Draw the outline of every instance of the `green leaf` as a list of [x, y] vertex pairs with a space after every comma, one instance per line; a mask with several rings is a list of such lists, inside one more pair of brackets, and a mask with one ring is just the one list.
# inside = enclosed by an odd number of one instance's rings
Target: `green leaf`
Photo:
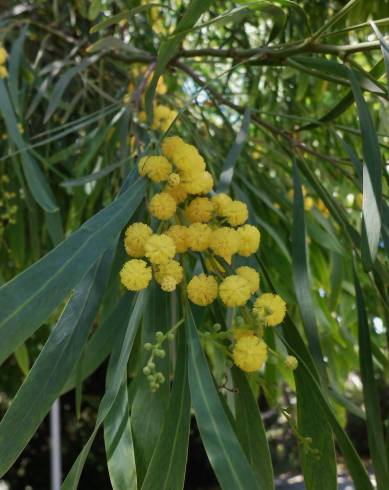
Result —
[[188, 345], [189, 353], [188, 370], [190, 393], [197, 423], [208, 457], [223, 490], [238, 490], [257, 489], [268, 490], [258, 482], [225, 412], [217, 391], [205, 357], [201, 348], [192, 312], [188, 306], [187, 311]]
[[96, 260], [110, 245], [118, 235], [125, 224], [132, 216], [143, 197], [146, 185], [145, 179], [138, 179], [119, 197], [112, 203], [86, 222], [73, 234], [45, 256], [15, 278], [0, 288], [0, 308], [2, 315], [0, 322], [0, 335], [2, 339], [0, 347], [0, 363], [34, 332], [79, 281]]
[[175, 375], [170, 399], [163, 427], [156, 446], [142, 486], [142, 490], [181, 490], [184, 486], [184, 482], [188, 449], [190, 422], [190, 400], [187, 373], [187, 349], [185, 340], [184, 331], [180, 330], [179, 341], [177, 347], [177, 361], [175, 369]]
[[[80, 377], [83, 380], [90, 376], [103, 362], [108, 356], [111, 350], [113, 342], [118, 330], [124, 323], [128, 323], [132, 304], [132, 294], [126, 293], [121, 298], [116, 305], [103, 321], [96, 331], [91, 337], [85, 347], [83, 354]], [[76, 367], [70, 376], [60, 394], [65, 393], [70, 390], [75, 388], [77, 380]]]
[[104, 289], [107, 283], [114, 252], [114, 248], [107, 251], [76, 288], [74, 294], [65, 308], [62, 315], [20, 389], [5, 415], [0, 424], [0, 476], [4, 474], [15, 461], [45, 417], [59, 394], [81, 353], [91, 325], [96, 315]]
[[381, 50], [383, 57], [386, 73], [388, 88], [388, 95], [389, 93], [389, 46], [376, 25], [374, 21], [370, 21], [370, 24], [380, 42]]
[[111, 484], [113, 490], [122, 490], [126, 489], [137, 490], [137, 481], [134, 452], [129, 414], [129, 407], [127, 387], [127, 377], [125, 376], [115, 401], [104, 422], [104, 438], [107, 458], [107, 462]]
[[17, 122], [8, 93], [7, 89], [2, 79], [0, 79], [0, 110], [3, 116], [4, 120], [9, 136], [20, 152], [23, 170], [27, 183], [36, 202], [47, 212], [55, 212], [58, 208], [55, 199], [48, 183], [44, 175], [36, 162], [28, 152], [26, 144], [21, 136]]
[[274, 488], [273, 471], [271, 458], [265, 430], [257, 403], [246, 377], [243, 372], [234, 367], [232, 370], [232, 374], [234, 382], [234, 387], [237, 391], [235, 398], [235, 415], [236, 421], [235, 425], [238, 438], [242, 445], [250, 464], [253, 469], [262, 488], [270, 490]]
[[145, 102], [147, 115], [150, 123], [152, 121], [153, 107], [153, 100], [158, 81], [169, 61], [175, 55], [186, 35], [188, 30], [192, 28], [200, 17], [213, 3], [211, 0], [191, 0], [184, 14], [178, 24], [172, 38], [162, 42], [159, 49], [156, 68], [148, 89], [146, 93]]
[[63, 73], [55, 85], [52, 93], [50, 99], [48, 107], [46, 111], [44, 119], [44, 124], [48, 121], [59, 105], [61, 101], [63, 94], [73, 78], [90, 65], [94, 63], [99, 59], [99, 55], [95, 55], [84, 59], [75, 66], [69, 69]]
[[354, 74], [350, 70], [350, 80], [358, 111], [362, 137], [362, 146], [364, 158], [363, 173], [363, 201], [362, 212], [363, 216], [362, 231], [362, 241], [361, 246], [363, 266], [366, 271], [370, 271], [373, 267], [377, 252], [380, 237], [381, 225], [382, 175], [380, 150], [377, 136], [372, 119], [360, 88], [355, 78]]
[[118, 38], [113, 36], [109, 36], [102, 38], [97, 41], [88, 47], [88, 53], [95, 53], [102, 50], [113, 50], [124, 51], [131, 54], [136, 54], [145, 56], [147, 58], [148, 54], [132, 46]]
[[12, 102], [16, 113], [20, 115], [20, 93], [19, 84], [20, 64], [23, 52], [23, 47], [25, 39], [27, 32], [27, 26], [24, 26], [21, 30], [20, 34], [12, 45], [9, 61], [9, 68], [8, 87]]
[[370, 451], [377, 481], [377, 490], [384, 490], [387, 486], [389, 479], [389, 473], [388, 462], [386, 458], [386, 452], [380, 403], [375, 377], [372, 356], [372, 344], [370, 336], [370, 331], [364, 303], [363, 293], [354, 266], [354, 280], [359, 324], [358, 333], [359, 355], [361, 377], [363, 386], [363, 395], [366, 412], [368, 438]]
[[62, 182], [60, 186], [67, 187], [72, 187], [83, 186], [87, 183], [95, 181], [103, 177], [108, 175], [121, 166], [124, 162], [116, 162], [105, 167], [101, 170], [88, 175], [83, 176], [75, 179], [70, 179]]
[[[315, 418], [317, 410], [325, 415], [327, 421], [330, 425], [335, 436], [339, 447], [351, 476], [355, 485], [355, 490], [374, 490], [369, 478], [368, 474], [364, 466], [347, 434], [343, 429], [334, 413], [325, 393], [320, 385], [318, 373], [310, 353], [305, 344], [301, 336], [299, 331], [287, 313], [281, 331], [282, 333], [281, 338], [288, 349], [289, 353], [295, 356], [299, 362], [299, 367], [294, 373], [296, 378], [302, 373], [300, 386], [306, 391], [310, 411], [306, 413], [307, 417]], [[261, 262], [261, 270], [263, 275], [273, 292], [276, 292], [273, 286], [269, 275], [265, 266]], [[315, 440], [317, 436], [322, 437], [316, 432], [311, 437], [315, 448]], [[316, 404], [313, 409], [313, 400], [316, 400]], [[316, 431], [321, 431], [323, 427], [319, 427]], [[329, 448], [329, 439], [326, 446]]]
[[[150, 353], [144, 350], [140, 362], [138, 385], [131, 411], [131, 421], [133, 432], [138, 481], [138, 487], [142, 485], [156, 445], [162, 429], [165, 418], [169, 396], [169, 387], [168, 382], [163, 383], [156, 392], [151, 392], [148, 381], [142, 370], [148, 360]], [[163, 292], [154, 281], [150, 287], [150, 300], [145, 315], [142, 331], [141, 345], [147, 342], [155, 342], [155, 334], [158, 330], [165, 332], [170, 326], [170, 310], [169, 295]], [[157, 370], [163, 373], [165, 379], [169, 380], [169, 364], [168, 355], [164, 359], [156, 360]]]
[[235, 141], [230, 150], [223, 164], [222, 171], [219, 178], [219, 182], [217, 188], [217, 193], [223, 193], [227, 192], [230, 186], [231, 182], [233, 178], [235, 165], [240, 156], [244, 146], [248, 133], [250, 122], [250, 110], [246, 108], [243, 116], [241, 128], [237, 134]]
[[147, 303], [148, 290], [144, 290], [137, 295], [133, 311], [128, 324], [125, 329], [116, 336], [109, 362], [107, 373], [106, 391], [101, 401], [97, 415], [96, 425], [90, 437], [71, 469], [62, 485], [61, 490], [76, 490], [81, 474], [85, 462], [97, 433], [102, 424], [112, 408], [122, 385], [123, 378], [126, 374], [128, 361], [140, 321]]
[[386, 94], [381, 86], [376, 82], [372, 80], [373, 77], [369, 78], [363, 73], [354, 69], [350, 69], [346, 66], [338, 62], [321, 58], [297, 55], [292, 57], [292, 60], [303, 66], [313, 70], [316, 70], [318, 74], [321, 73], [326, 76], [328, 75], [338, 78], [340, 83], [349, 84], [350, 78], [350, 72], [354, 76], [355, 82], [358, 86], [370, 92], [378, 94], [382, 96]]
[[308, 267], [306, 236], [304, 213], [304, 200], [300, 181], [296, 164], [294, 162], [293, 169], [294, 197], [293, 216], [292, 239], [292, 257], [293, 279], [296, 295], [299, 306], [305, 332], [308, 340], [308, 344], [313, 357], [324, 379], [326, 376], [318, 329], [314, 312], [314, 304], [312, 299]]
[[90, 33], [94, 33], [98, 31], [113, 25], [117, 24], [123, 20], [129, 20], [133, 16], [139, 13], [141, 13], [150, 9], [153, 7], [157, 7], [167, 9], [173, 11], [175, 10], [168, 6], [161, 3], [150, 3], [146, 5], [141, 5], [132, 9], [123, 11], [118, 14], [109, 17], [105, 19], [99, 23], [95, 25], [90, 29]]
[[17, 362], [19, 367], [24, 375], [27, 376], [28, 372], [29, 372], [30, 362], [28, 350], [24, 342], [15, 350], [15, 358]]

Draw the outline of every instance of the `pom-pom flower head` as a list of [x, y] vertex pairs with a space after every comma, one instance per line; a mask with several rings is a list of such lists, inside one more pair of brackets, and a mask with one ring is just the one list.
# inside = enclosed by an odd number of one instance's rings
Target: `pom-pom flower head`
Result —
[[169, 262], [169, 260], [173, 258], [176, 252], [174, 241], [169, 236], [165, 235], [152, 235], [147, 241], [145, 245], [145, 254], [152, 264], [160, 265]]
[[259, 284], [260, 280], [259, 275], [256, 270], [252, 268], [247, 266], [242, 266], [236, 269], [236, 273], [240, 276], [246, 279], [249, 285], [251, 294], [254, 294], [259, 288]]
[[232, 275], [224, 279], [219, 288], [219, 294], [221, 299], [226, 306], [230, 307], [243, 306], [251, 296], [250, 287], [249, 283], [245, 278], [238, 275]]
[[178, 147], [184, 144], [184, 142], [180, 137], [176, 136], [173, 136], [169, 137], [165, 137], [161, 145], [162, 151], [165, 156], [169, 159], [171, 159], [174, 153], [177, 148]]
[[223, 258], [226, 262], [231, 263], [232, 256], [238, 252], [240, 245], [240, 237], [237, 231], [231, 228], [227, 227], [223, 227], [213, 230], [210, 242], [210, 246], [216, 255], [218, 255]]
[[149, 206], [149, 210], [151, 214], [160, 220], [168, 220], [174, 216], [177, 207], [175, 199], [167, 192], [160, 192], [162, 193], [155, 194], [150, 201]]
[[152, 181], [157, 183], [162, 182], [168, 180], [169, 176], [172, 171], [172, 166], [165, 156], [145, 156], [140, 159], [138, 165], [138, 171], [140, 175], [149, 177]]
[[285, 358], [284, 365], [287, 369], [293, 370], [297, 369], [298, 365], [298, 360], [293, 356], [288, 356]]
[[155, 278], [158, 283], [162, 284], [165, 278], [169, 277], [174, 279], [176, 285], [182, 282], [183, 276], [183, 269], [179, 262], [175, 260], [171, 260], [167, 262], [156, 267], [155, 272]]
[[248, 216], [248, 212], [247, 205], [240, 201], [233, 201], [225, 208], [225, 215], [229, 224], [234, 227], [241, 225], [246, 222]]
[[212, 217], [213, 209], [213, 204], [208, 198], [204, 197], [198, 197], [193, 199], [190, 204], [186, 207], [185, 211], [185, 215], [191, 223], [206, 223], [210, 221]]
[[152, 234], [152, 229], [147, 225], [143, 223], [134, 223], [128, 227], [125, 233], [125, 238], [124, 242], [126, 251], [129, 256], [137, 258], [145, 256], [145, 244]]
[[172, 225], [165, 233], [166, 235], [173, 239], [176, 249], [176, 253], [183, 253], [187, 251], [189, 246], [188, 230], [185, 226], [179, 225]]
[[231, 197], [224, 193], [220, 193], [212, 197], [211, 200], [214, 206], [217, 215], [221, 217], [227, 216], [226, 215], [226, 210], [228, 207], [232, 202], [232, 201]]
[[128, 290], [133, 291], [139, 291], [143, 289], [147, 288], [152, 278], [152, 271], [145, 261], [137, 259], [133, 259], [126, 262], [120, 272], [120, 278], [122, 283]]
[[177, 204], [180, 204], [185, 201], [188, 195], [188, 192], [187, 192], [184, 184], [180, 182], [180, 183], [174, 186], [170, 186], [170, 185], [166, 186], [164, 192], [168, 193], [173, 197]]
[[201, 223], [192, 223], [188, 228], [187, 237], [188, 235], [188, 244], [191, 249], [195, 252], [203, 252], [209, 247], [212, 234], [212, 230], [207, 224]]
[[239, 255], [247, 257], [253, 254], [258, 250], [260, 242], [260, 233], [258, 229], [251, 225], [247, 224], [242, 226], [237, 229], [240, 239], [240, 243], [238, 251]]
[[279, 296], [275, 294], [269, 293], [265, 293], [258, 298], [255, 302], [253, 312], [260, 320], [264, 321], [266, 325], [271, 326], [275, 326], [281, 323], [285, 317], [286, 309], [286, 305], [283, 299]]
[[213, 276], [208, 276], [204, 274], [199, 274], [201, 275], [194, 276], [188, 284], [187, 289], [188, 296], [191, 301], [195, 304], [201, 306], [206, 306], [212, 303], [216, 299], [218, 291], [218, 286], [216, 281]]
[[233, 350], [233, 361], [241, 370], [248, 372], [254, 372], [260, 369], [267, 359], [267, 347], [265, 342], [254, 335], [245, 335], [238, 339]]

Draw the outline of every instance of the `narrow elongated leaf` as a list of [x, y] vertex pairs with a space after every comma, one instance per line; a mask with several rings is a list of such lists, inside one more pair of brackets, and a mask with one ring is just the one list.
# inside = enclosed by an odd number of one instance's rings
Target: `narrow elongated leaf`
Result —
[[[169, 397], [169, 387], [166, 381], [155, 393], [151, 392], [147, 378], [142, 371], [142, 367], [146, 365], [150, 352], [143, 351], [139, 373], [140, 377], [132, 407], [131, 416], [131, 422], [134, 436], [135, 454], [137, 468], [138, 486], [141, 487], [163, 426]], [[169, 295], [161, 290], [154, 282], [151, 286], [149, 306], [146, 312], [142, 332], [142, 345], [147, 342], [155, 342], [155, 334], [158, 330], [165, 332], [169, 326], [170, 308]], [[168, 355], [164, 359], [156, 360], [158, 371], [163, 373], [165, 379], [169, 379], [169, 366]]]
[[187, 313], [188, 343], [189, 354], [188, 367], [189, 384], [192, 403], [200, 433], [210, 462], [215, 472], [219, 482], [223, 490], [238, 490], [257, 489], [268, 490], [258, 482], [225, 412], [217, 391], [205, 357], [200, 344], [192, 312], [188, 306]]
[[[145, 191], [146, 183], [142, 178], [132, 184], [126, 191], [111, 204], [87, 221], [72, 235], [44, 257], [11, 281], [0, 288], [0, 308], [2, 315], [0, 322], [0, 335], [2, 339], [0, 347], [0, 363], [37, 329], [53, 310], [79, 281], [96, 260], [110, 245], [120, 232], [123, 226], [130, 218], [142, 199]], [[7, 335], [11, 330], [13, 335]]]
[[184, 332], [180, 332], [180, 340], [178, 344], [177, 361], [175, 369], [175, 375], [171, 394], [163, 428], [157, 443], [144, 481], [141, 490], [179, 490], [183, 489], [184, 483], [189, 438], [190, 420], [190, 399], [187, 372], [187, 350]]
[[319, 73], [323, 73], [325, 75], [330, 75], [338, 78], [346, 84], [350, 78], [350, 73], [351, 73], [358, 87], [377, 94], [386, 96], [385, 92], [381, 86], [376, 82], [371, 79], [374, 77], [368, 77], [361, 72], [351, 69], [340, 63], [334, 61], [321, 58], [317, 58], [298, 55], [293, 57], [293, 59], [302, 65], [315, 70]]
[[362, 233], [362, 242], [361, 247], [363, 264], [366, 271], [370, 271], [373, 267], [377, 252], [381, 228], [382, 173], [381, 166], [381, 158], [378, 139], [370, 113], [362, 95], [362, 93], [353, 73], [350, 70], [350, 80], [354, 96], [357, 106], [362, 136], [362, 146], [364, 158], [363, 173], [363, 201], [362, 212], [363, 216]]
[[308, 340], [308, 344], [313, 357], [324, 378], [325, 376], [325, 369], [316, 320], [314, 312], [314, 306], [311, 292], [308, 268], [305, 222], [304, 215], [304, 200], [300, 181], [296, 164], [293, 164], [294, 197], [292, 238], [292, 256], [293, 278], [296, 295], [298, 302], [305, 332]]
[[55, 199], [48, 183], [44, 175], [36, 162], [28, 152], [26, 143], [21, 135], [9, 96], [8, 92], [3, 80], [0, 78], [0, 110], [3, 116], [4, 120], [9, 136], [20, 152], [23, 170], [27, 183], [32, 194], [37, 203], [47, 212], [55, 212], [58, 208]]
[[107, 463], [112, 487], [113, 490], [122, 490], [126, 489], [137, 490], [137, 485], [135, 460], [130, 421], [129, 416], [129, 408], [127, 386], [127, 377], [125, 376], [115, 401], [104, 422], [104, 436], [107, 459]]
[[17, 362], [19, 367], [24, 375], [27, 376], [30, 366], [30, 362], [28, 350], [25, 344], [26, 343], [22, 343], [15, 352], [15, 358]]
[[126, 374], [127, 365], [139, 324], [145, 308], [147, 304], [148, 291], [144, 290], [138, 294], [129, 323], [123, 331], [119, 333], [115, 339], [107, 372], [107, 376], [106, 391], [101, 401], [97, 415], [96, 425], [90, 437], [71, 469], [62, 485], [61, 490], [76, 490], [81, 474], [82, 470], [91, 447], [98, 431], [113, 406], [122, 385], [123, 378]]
[[0, 424], [0, 476], [4, 474], [17, 458], [49, 411], [60, 392], [79, 357], [86, 341], [89, 329], [99, 307], [101, 298], [108, 280], [109, 273], [113, 258], [114, 247], [105, 253], [102, 259], [97, 262], [77, 287], [72, 297], [65, 308], [61, 317], [51, 334], [39, 356]]
[[376, 477], [378, 490], [384, 490], [387, 486], [389, 479], [389, 473], [388, 462], [386, 458], [386, 452], [381, 411], [377, 387], [375, 379], [372, 355], [372, 348], [369, 327], [364, 302], [363, 293], [354, 267], [354, 280], [359, 324], [358, 333], [359, 354], [361, 376], [363, 385], [364, 402], [366, 411], [367, 427], [369, 446]]
[[95, 55], [90, 57], [83, 60], [75, 66], [69, 69], [64, 73], [61, 76], [54, 87], [47, 110], [45, 114], [44, 122], [47, 122], [55, 111], [61, 102], [62, 96], [68, 86], [74, 77], [90, 65], [94, 63], [99, 59], [99, 55]]
[[380, 42], [381, 50], [383, 57], [386, 72], [388, 88], [388, 95], [389, 93], [389, 46], [379, 30], [376, 24], [372, 21], [370, 21], [370, 24]]
[[20, 115], [20, 104], [19, 79], [20, 65], [23, 52], [23, 46], [24, 42], [27, 32], [27, 25], [21, 31], [19, 36], [13, 44], [9, 61], [9, 69], [8, 86], [12, 101], [16, 113]]
[[148, 115], [148, 119], [152, 120], [153, 108], [153, 100], [158, 81], [168, 63], [176, 53], [181, 43], [184, 39], [188, 30], [192, 28], [200, 17], [212, 4], [212, 0], [191, 0], [183, 16], [177, 26], [172, 38], [162, 42], [159, 49], [156, 68], [148, 89], [146, 93], [146, 110]]
[[243, 149], [245, 141], [247, 137], [250, 123], [250, 112], [248, 108], [246, 108], [243, 116], [241, 128], [236, 136], [235, 141], [230, 150], [224, 162], [222, 170], [217, 188], [217, 192], [222, 193], [227, 192], [230, 186], [234, 173], [234, 168], [237, 161]]
[[274, 488], [273, 471], [269, 448], [264, 427], [259, 409], [249, 384], [243, 372], [236, 368], [232, 368], [232, 373], [235, 387], [237, 391], [235, 398], [235, 413], [236, 421], [235, 425], [237, 434], [248, 459], [262, 487], [270, 490]]
[[[132, 294], [125, 293], [122, 297], [112, 311], [101, 324], [89, 340], [85, 347], [83, 354], [80, 377], [82, 381], [91, 375], [102, 363], [108, 356], [112, 348], [114, 339], [122, 325], [128, 322], [132, 305]], [[76, 387], [76, 366], [61, 392], [62, 394]]]
[[[306, 375], [301, 378], [301, 384], [311, 398], [310, 403], [310, 411], [307, 415], [311, 417], [316, 417], [316, 408], [312, 408], [313, 399], [315, 398], [319, 412], [324, 414], [334, 433], [348, 469], [354, 483], [356, 490], [374, 490], [369, 478], [368, 474], [352, 443], [340, 424], [320, 385], [319, 376], [310, 353], [305, 344], [297, 328], [291, 319], [287, 314], [282, 328], [282, 339], [290, 353], [297, 357], [299, 362], [299, 367], [294, 373], [296, 376], [303, 371]], [[264, 264], [260, 263], [262, 272], [268, 284], [273, 292], [276, 292], [266, 268]], [[312, 438], [313, 446], [315, 446], [314, 437], [318, 435], [315, 433]], [[317, 430], [322, 431], [321, 425]]]

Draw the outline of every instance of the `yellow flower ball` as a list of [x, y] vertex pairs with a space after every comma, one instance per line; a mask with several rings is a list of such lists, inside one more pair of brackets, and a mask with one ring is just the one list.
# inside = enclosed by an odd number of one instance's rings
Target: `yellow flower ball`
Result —
[[138, 170], [140, 175], [142, 176], [146, 175], [151, 180], [156, 183], [166, 181], [169, 177], [172, 171], [172, 166], [165, 156], [145, 156], [140, 159], [138, 165]]
[[232, 275], [227, 277], [226, 277], [220, 285], [219, 290], [219, 295], [224, 304], [229, 307], [243, 306], [247, 302], [251, 295], [249, 282], [245, 278], [238, 275]]
[[242, 328], [234, 328], [233, 331], [233, 336], [235, 340], [239, 340], [240, 338], [250, 336], [255, 335], [253, 330], [252, 329]]
[[236, 200], [230, 203], [225, 209], [225, 215], [229, 224], [234, 227], [241, 225], [247, 221], [248, 217], [248, 210], [247, 205], [243, 202]]
[[233, 350], [233, 361], [239, 368], [246, 372], [254, 372], [260, 369], [267, 359], [267, 346], [265, 342], [254, 335], [246, 336], [239, 339], [236, 343]]
[[192, 180], [188, 180], [184, 182], [185, 188], [189, 194], [207, 194], [212, 190], [214, 183], [212, 175], [207, 171], [205, 171], [195, 175]]
[[181, 179], [179, 174], [173, 172], [173, 173], [170, 174], [168, 178], [168, 186], [170, 187], [174, 187], [180, 184]]
[[213, 276], [208, 276], [205, 274], [199, 274], [201, 275], [194, 276], [188, 284], [187, 289], [188, 296], [191, 301], [195, 304], [201, 306], [206, 306], [212, 303], [216, 299], [218, 291], [218, 286], [216, 281]]
[[240, 245], [238, 251], [239, 255], [247, 257], [253, 254], [258, 250], [260, 242], [260, 233], [258, 229], [252, 225], [246, 224], [246, 225], [239, 227], [237, 231], [240, 237]]
[[147, 288], [152, 278], [152, 271], [145, 261], [137, 259], [133, 259], [126, 262], [120, 272], [120, 276], [121, 282], [128, 290], [133, 291], [139, 291], [143, 289]]
[[175, 279], [171, 276], [165, 276], [162, 280], [161, 285], [161, 289], [166, 292], [172, 292], [176, 289], [177, 283]]
[[176, 249], [176, 253], [182, 253], [186, 252], [189, 246], [188, 230], [187, 227], [179, 225], [172, 225], [165, 233], [166, 235], [173, 239]]
[[249, 285], [251, 294], [253, 294], [259, 289], [260, 277], [257, 271], [254, 269], [250, 267], [246, 266], [242, 266], [236, 269], [236, 273], [240, 276], [246, 279]]
[[304, 200], [304, 209], [307, 211], [311, 210], [314, 204], [314, 201], [312, 197], [305, 197]]
[[197, 197], [191, 201], [189, 205], [185, 209], [185, 215], [188, 220], [192, 223], [205, 223], [210, 221], [212, 217], [213, 209], [213, 205], [211, 201], [207, 198], [203, 197]]
[[207, 224], [201, 223], [192, 223], [188, 228], [187, 237], [188, 235], [188, 245], [193, 251], [198, 252], [202, 252], [206, 250], [209, 246], [212, 234], [212, 230]]
[[179, 145], [183, 145], [184, 141], [178, 136], [170, 136], [172, 137], [167, 137], [163, 139], [161, 146], [162, 151], [165, 156], [169, 159], [171, 159], [173, 155], [174, 152]]
[[169, 260], [169, 261], [156, 267], [154, 273], [155, 279], [158, 283], [162, 285], [162, 283], [165, 277], [170, 277], [174, 279], [177, 285], [182, 282], [183, 276], [183, 269], [181, 265], [178, 261], [174, 260]]
[[224, 193], [220, 193], [212, 197], [211, 200], [214, 205], [215, 211], [217, 215], [222, 217], [226, 216], [226, 210], [228, 207], [232, 202], [232, 201], [231, 197]]
[[145, 256], [145, 244], [152, 234], [152, 229], [147, 225], [143, 223], [133, 223], [126, 229], [124, 243], [126, 252], [130, 256], [138, 258]]
[[230, 264], [232, 256], [238, 252], [240, 245], [240, 237], [238, 232], [232, 228], [226, 227], [221, 227], [213, 230], [212, 235], [210, 241], [210, 247], [214, 252], [215, 254], [220, 256]]
[[176, 252], [174, 241], [168, 236], [163, 234], [161, 235], [152, 235], [147, 241], [145, 245], [145, 256], [149, 259], [152, 264], [160, 265], [169, 262], [174, 256]]
[[0, 79], [4, 79], [8, 77], [8, 71], [6, 67], [7, 66], [1, 65], [0, 66]]
[[288, 356], [285, 358], [284, 365], [287, 369], [293, 370], [297, 369], [298, 365], [298, 360], [293, 356]]
[[266, 325], [271, 326], [275, 326], [281, 323], [285, 317], [286, 311], [286, 305], [283, 299], [279, 296], [275, 294], [269, 293], [265, 293], [258, 298], [255, 302], [253, 312], [258, 318], [264, 321]]
[[166, 186], [164, 190], [164, 192], [168, 193], [173, 197], [177, 204], [180, 204], [185, 201], [188, 195], [184, 184], [183, 183], [179, 183], [179, 184], [173, 187], [171, 186]]
[[191, 178], [191, 176], [198, 174], [204, 171], [206, 167], [204, 160], [201, 156], [196, 148], [192, 145], [186, 144], [188, 143], [184, 143], [177, 146], [176, 147], [172, 155], [172, 160], [181, 175], [186, 178]]
[[0, 65], [3, 65], [6, 61], [8, 57], [8, 53], [7, 52], [4, 48], [5, 47], [0, 46]]
[[175, 199], [168, 193], [164, 192], [160, 192], [162, 193], [155, 194], [150, 201], [149, 206], [149, 210], [151, 214], [160, 220], [168, 220], [174, 216], [177, 207]]

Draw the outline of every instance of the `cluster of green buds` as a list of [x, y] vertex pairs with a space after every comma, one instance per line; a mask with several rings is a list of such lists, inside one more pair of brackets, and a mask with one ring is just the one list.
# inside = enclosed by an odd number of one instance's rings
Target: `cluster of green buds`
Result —
[[183, 320], [181, 320], [165, 333], [158, 331], [155, 334], [155, 343], [148, 342], [144, 344], [144, 350], [150, 353], [150, 355], [146, 364], [143, 370], [143, 374], [146, 376], [149, 383], [150, 390], [153, 392], [157, 391], [161, 384], [165, 383], [165, 377], [163, 373], [157, 370], [156, 361], [157, 358], [162, 359], [166, 357], [166, 350], [163, 348], [165, 341], [173, 341], [175, 337], [175, 333], [177, 329], [183, 322]]

